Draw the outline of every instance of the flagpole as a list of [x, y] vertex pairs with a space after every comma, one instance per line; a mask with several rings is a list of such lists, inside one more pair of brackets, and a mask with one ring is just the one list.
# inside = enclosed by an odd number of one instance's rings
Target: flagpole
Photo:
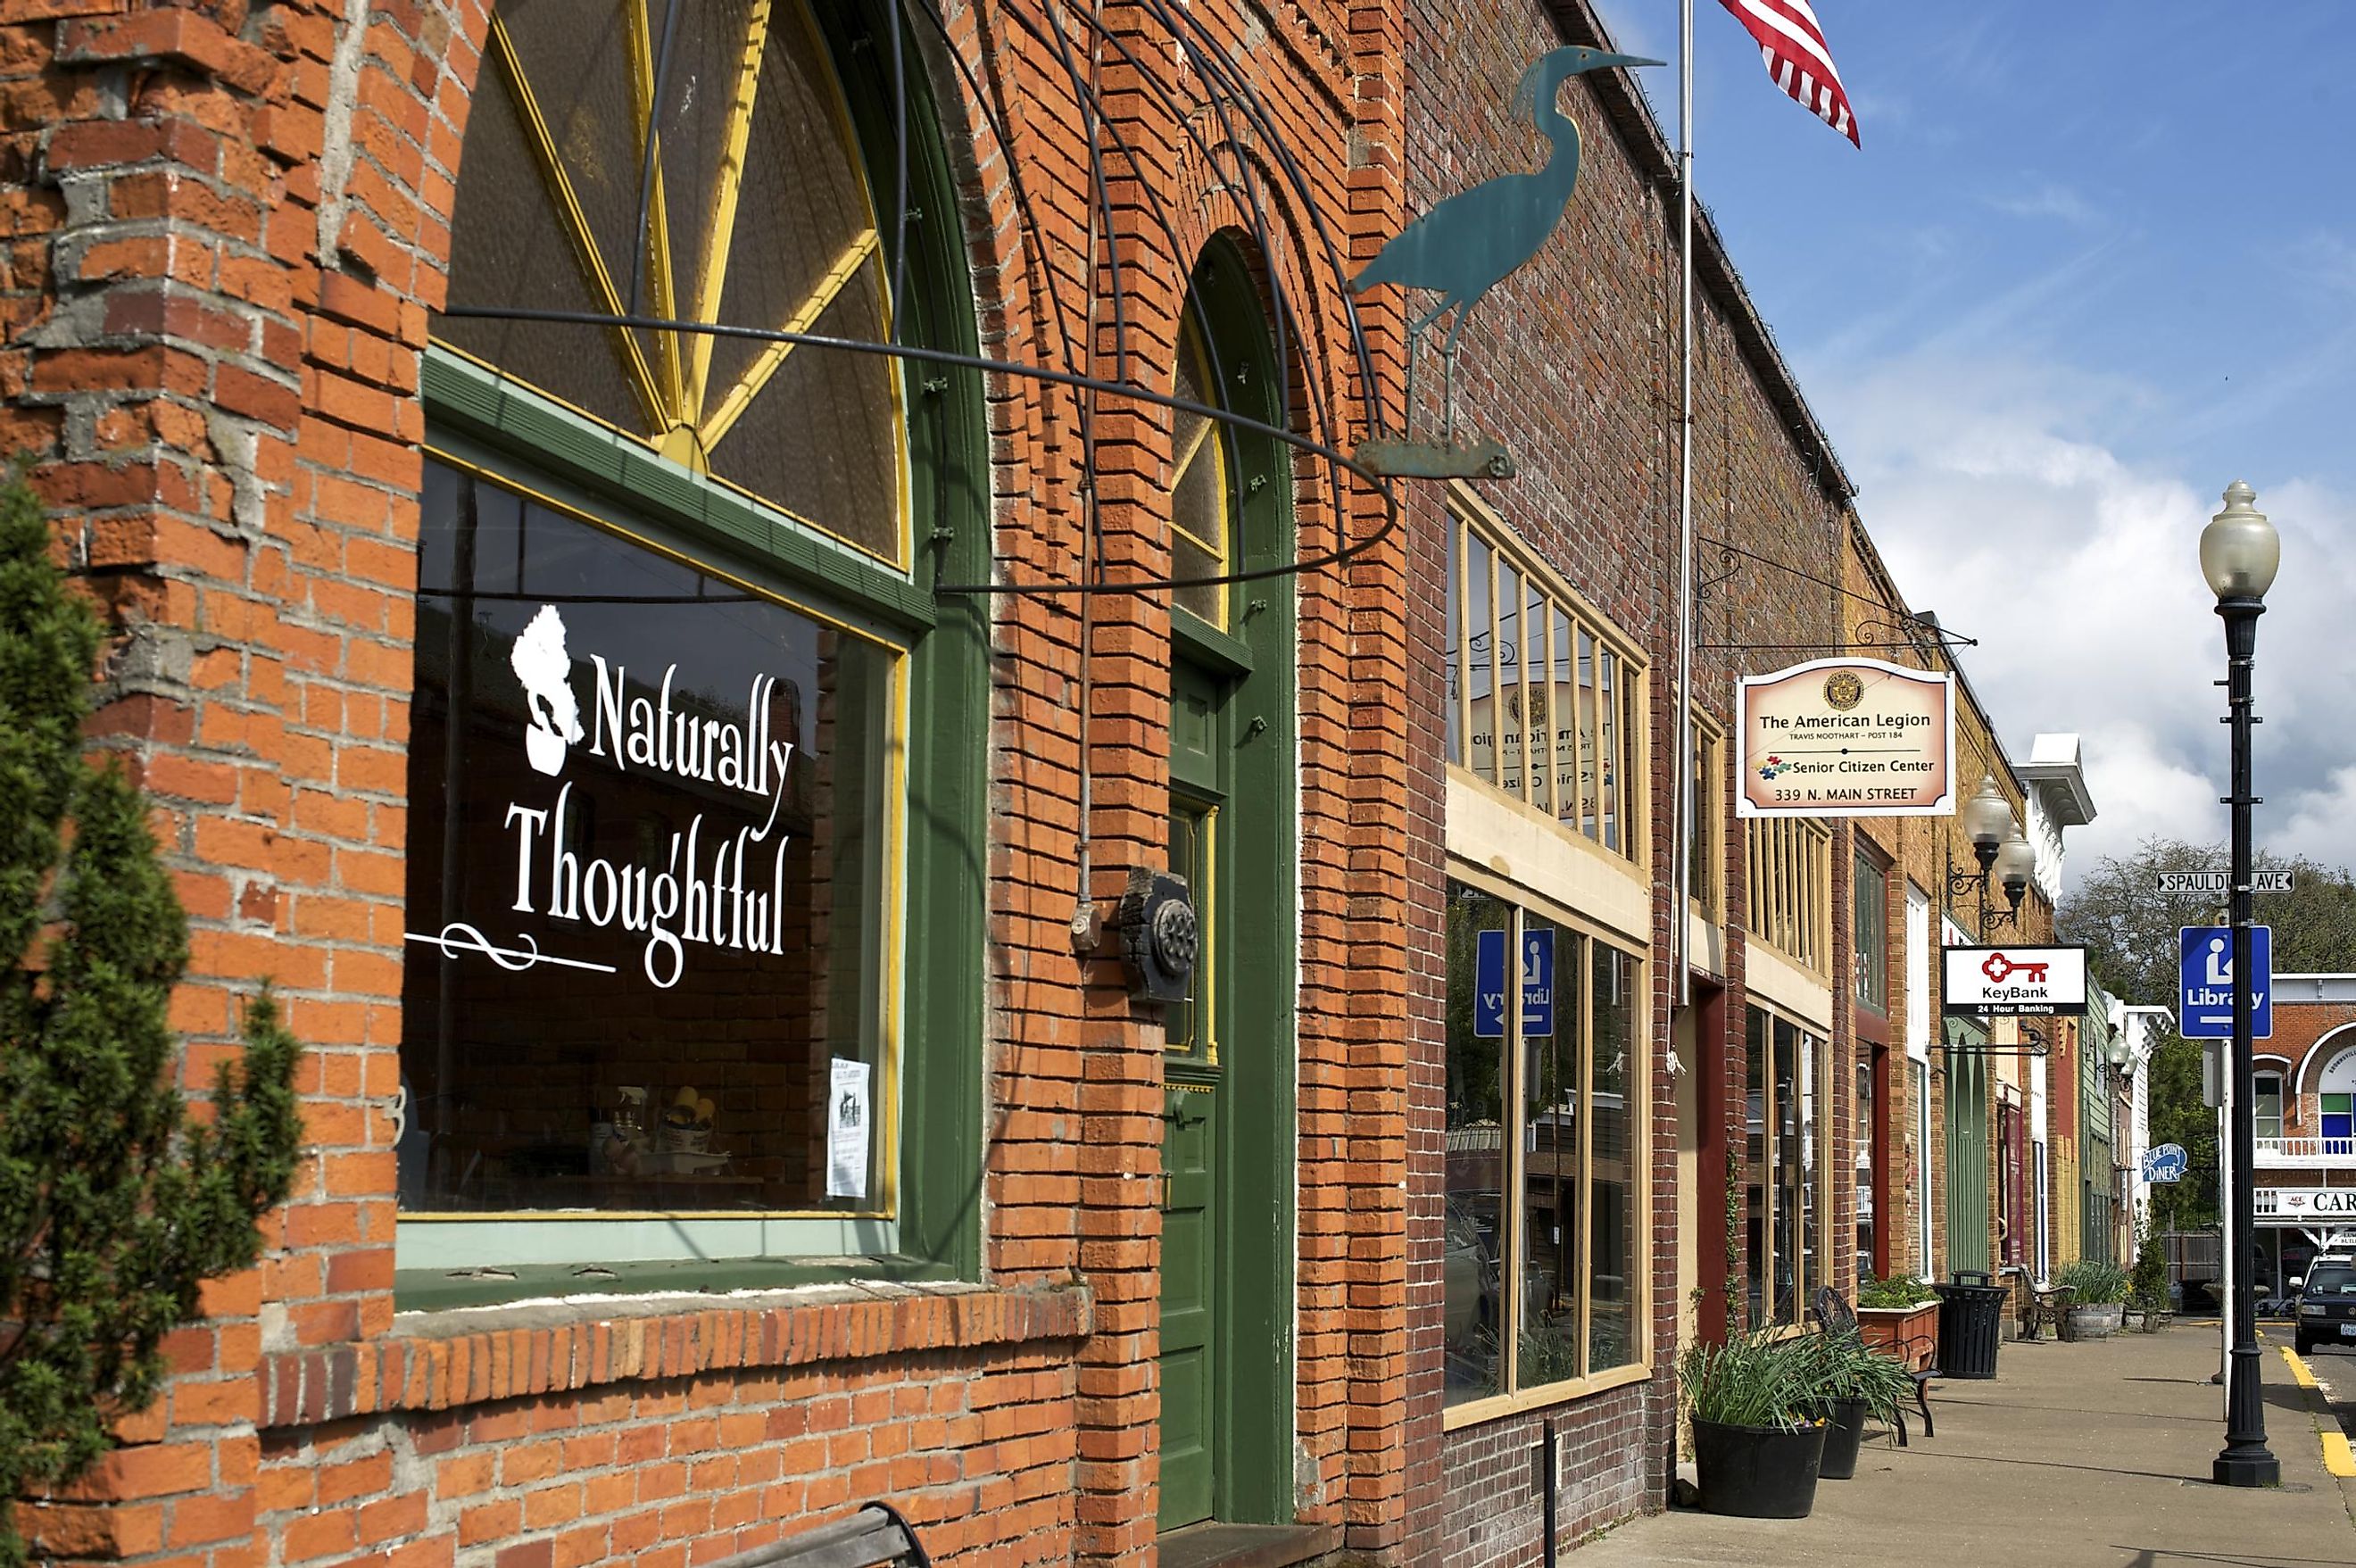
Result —
[[1678, 156], [1680, 214], [1681, 339], [1679, 449], [1679, 585], [1677, 598], [1678, 743], [1676, 812], [1674, 827], [1676, 904], [1671, 915], [1671, 951], [1675, 967], [1676, 1005], [1687, 1006], [1691, 1002], [1688, 915], [1692, 874], [1689, 825], [1697, 781], [1693, 778], [1692, 683], [1694, 598], [1692, 491], [1694, 316], [1693, 298], [1693, 0], [1680, 0], [1680, 125]]

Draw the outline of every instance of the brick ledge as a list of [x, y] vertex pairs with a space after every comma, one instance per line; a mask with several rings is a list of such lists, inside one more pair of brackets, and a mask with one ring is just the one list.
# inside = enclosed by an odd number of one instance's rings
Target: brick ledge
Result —
[[916, 1284], [766, 1293], [725, 1305], [630, 1312], [626, 1301], [541, 1302], [415, 1315], [381, 1339], [265, 1355], [256, 1372], [262, 1428], [293, 1426], [392, 1411], [434, 1410], [616, 1383], [680, 1378], [712, 1370], [807, 1365], [978, 1346], [1085, 1338], [1093, 1329], [1093, 1296], [1083, 1284], [1003, 1290], [968, 1284]]

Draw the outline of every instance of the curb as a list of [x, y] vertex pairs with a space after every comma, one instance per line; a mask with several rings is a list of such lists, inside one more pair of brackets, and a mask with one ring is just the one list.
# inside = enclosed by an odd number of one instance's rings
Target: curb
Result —
[[2321, 1444], [2324, 1467], [2331, 1477], [2343, 1480], [2356, 1477], [2356, 1453], [2352, 1453], [2349, 1438], [2339, 1428], [2338, 1422], [2307, 1363], [2290, 1346], [2276, 1346], [2289, 1368], [2294, 1382], [2300, 1388], [2311, 1415], [2315, 1418]]

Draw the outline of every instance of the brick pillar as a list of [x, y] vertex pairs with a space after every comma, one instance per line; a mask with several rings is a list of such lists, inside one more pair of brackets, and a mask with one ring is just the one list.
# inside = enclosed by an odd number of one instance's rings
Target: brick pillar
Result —
[[[271, 951], [267, 937], [285, 914], [280, 695], [249, 682], [247, 643], [276, 621], [268, 600], [284, 567], [270, 541], [293, 510], [302, 331], [294, 273], [303, 242], [273, 213], [290, 156], [279, 138], [296, 51], [283, 29], [234, 35], [242, 5], [161, 8], [67, 4], [8, 7], [0, 59], [20, 113], [6, 137], [10, 226], [0, 440], [31, 458], [64, 552], [112, 623], [93, 742], [118, 756], [155, 798], [155, 829], [192, 924], [190, 981], [175, 999], [171, 1022], [187, 1036], [182, 1086], [198, 1097], [236, 1047], [242, 1001], [266, 973], [293, 995], [324, 983], [325, 965]], [[118, 1423], [122, 1444], [56, 1506], [28, 1505], [22, 1517], [36, 1549], [59, 1558], [137, 1556], [169, 1550], [189, 1562], [244, 1557], [253, 1530], [263, 1273], [255, 1271], [204, 1287], [205, 1323], [166, 1339], [176, 1378], [165, 1401]]]

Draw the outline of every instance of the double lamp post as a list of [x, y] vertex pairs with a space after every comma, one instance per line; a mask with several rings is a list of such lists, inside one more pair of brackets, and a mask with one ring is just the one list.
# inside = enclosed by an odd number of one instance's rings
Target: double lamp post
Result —
[[2225, 1309], [2229, 1345], [2225, 1445], [2213, 1461], [2212, 1479], [2220, 1485], [2252, 1487], [2279, 1484], [2280, 1465], [2266, 1444], [2254, 1318], [2254, 1289], [2249, 1261], [2254, 1251], [2254, 1049], [2251, 987], [2252, 918], [2251, 769], [2252, 680], [2256, 621], [2279, 565], [2280, 538], [2265, 515], [2254, 510], [2252, 488], [2237, 479], [2224, 493], [2225, 506], [2202, 531], [2199, 558], [2225, 628], [2231, 757], [2231, 901], [2233, 999], [2231, 1047], [2231, 1191], [2228, 1197], [2227, 1257], [2232, 1261]]

